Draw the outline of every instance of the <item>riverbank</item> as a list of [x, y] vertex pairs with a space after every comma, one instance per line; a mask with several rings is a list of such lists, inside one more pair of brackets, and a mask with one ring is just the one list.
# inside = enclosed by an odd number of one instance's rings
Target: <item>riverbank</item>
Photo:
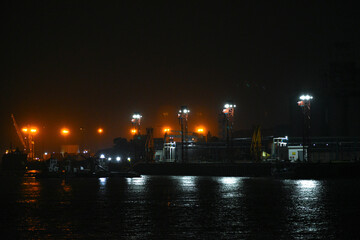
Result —
[[229, 176], [252, 177], [274, 177], [296, 179], [310, 179], [333, 178], [360, 178], [360, 165], [359, 161], [354, 163], [185, 163], [139, 163], [133, 166], [133, 171], [143, 175], [163, 175], [214, 176]]

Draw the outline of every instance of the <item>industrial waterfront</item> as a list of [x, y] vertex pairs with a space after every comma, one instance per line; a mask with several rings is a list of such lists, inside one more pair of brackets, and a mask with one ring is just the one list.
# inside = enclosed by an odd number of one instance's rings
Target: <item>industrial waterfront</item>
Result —
[[360, 188], [360, 47], [359, 16], [355, 2], [339, 1], [260, 1], [164, 1], [6, 1], [3, 7], [5, 65], [3, 69], [0, 120], [0, 239], [262, 239], [360, 239], [360, 232], [358, 228]]
[[316, 180], [284, 180], [263, 178], [181, 176], [143, 176], [139, 178], [107, 178], [37, 179], [29, 176], [19, 177], [0, 175], [1, 207], [1, 229], [0, 234], [2, 239], [153, 239], [323, 239], [358, 239], [360, 235], [357, 225], [357, 219], [359, 215], [358, 200], [360, 196], [360, 183], [358, 179]]

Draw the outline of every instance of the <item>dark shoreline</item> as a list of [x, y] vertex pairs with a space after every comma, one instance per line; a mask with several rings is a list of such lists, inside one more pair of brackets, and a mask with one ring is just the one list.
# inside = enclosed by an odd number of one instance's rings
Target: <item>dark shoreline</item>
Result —
[[134, 171], [142, 175], [168, 175], [211, 176], [227, 176], [250, 177], [273, 177], [295, 179], [315, 179], [338, 178], [360, 178], [360, 162], [355, 162], [353, 163], [185, 163], [139, 163], [133, 166], [133, 171]]

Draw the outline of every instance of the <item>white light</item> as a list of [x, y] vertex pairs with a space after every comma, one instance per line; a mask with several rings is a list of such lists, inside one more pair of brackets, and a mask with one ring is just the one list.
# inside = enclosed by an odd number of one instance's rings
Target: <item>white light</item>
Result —
[[229, 108], [229, 104], [225, 104], [224, 106], [225, 108]]
[[311, 180], [298, 180], [297, 183], [298, 186], [303, 189], [311, 189], [316, 188], [319, 183], [317, 182], [319, 181]]
[[116, 159], [118, 162], [122, 159], [120, 157], [116, 157]]
[[106, 183], [107, 179], [105, 178], [99, 178], [99, 181], [102, 186], [104, 186]]
[[43, 154], [48, 155], [48, 153], [46, 152]]
[[239, 183], [240, 179], [241, 178], [235, 177], [223, 177], [219, 180], [224, 184], [227, 185], [234, 185]]
[[104, 159], [105, 157], [104, 153], [103, 155], [102, 153], [100, 156], [101, 159]]
[[127, 159], [130, 163], [131, 159], [129, 156]]
[[301, 95], [300, 98], [300, 100], [309, 100], [313, 99], [313, 97], [309, 95]]
[[234, 105], [234, 108], [236, 108], [236, 105]]
[[109, 156], [108, 161], [111, 161], [112, 158], [110, 157]]
[[135, 119], [140, 119], [142, 116], [139, 114], [134, 114], [133, 117]]
[[232, 106], [234, 105], [230, 105], [230, 108], [234, 107]]

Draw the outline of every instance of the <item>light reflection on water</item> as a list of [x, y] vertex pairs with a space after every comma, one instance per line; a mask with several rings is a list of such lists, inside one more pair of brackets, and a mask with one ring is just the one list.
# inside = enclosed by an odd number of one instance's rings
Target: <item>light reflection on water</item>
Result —
[[328, 207], [327, 204], [326, 199], [322, 199], [322, 194], [324, 194], [324, 191], [322, 191], [323, 185], [323, 181], [317, 180], [295, 180], [293, 183], [293, 192], [291, 196], [293, 207], [291, 213], [289, 217], [290, 221], [289, 222], [295, 239], [302, 239], [304, 235], [319, 233], [323, 233], [325, 234], [330, 232], [330, 237], [334, 237], [329, 230], [331, 227], [331, 222], [325, 221], [323, 220], [327, 218], [326, 213]]
[[144, 186], [146, 182], [148, 177], [146, 176], [141, 176], [143, 177], [127, 178], [126, 179], [127, 183], [130, 185], [140, 186]]
[[27, 181], [22, 182], [22, 198], [18, 200], [18, 202], [23, 203], [29, 203], [34, 204], [38, 202], [38, 197], [39, 199], [41, 187], [39, 182], [34, 178], [36, 177], [29, 177]]
[[241, 186], [242, 188], [242, 179], [244, 178], [238, 177], [219, 177], [218, 180], [221, 185], [221, 189], [222, 197], [227, 198], [235, 198], [240, 197], [242, 191]]
[[178, 176], [179, 182], [184, 192], [185, 191], [196, 191], [196, 181], [198, 177], [194, 176]]
[[[291, 239], [330, 239], [342, 234], [356, 240], [360, 234], [348, 230], [356, 227], [355, 221], [345, 220], [357, 217], [360, 213], [357, 207], [357, 200], [360, 196], [360, 182], [356, 180], [341, 181], [311, 180], [280, 180], [260, 178], [179, 176], [143, 176], [139, 178], [130, 178], [48, 179], [37, 179], [28, 177], [19, 182], [14, 180], [0, 183], [1, 190], [11, 189], [3, 200], [1, 211], [7, 213], [6, 207], [12, 209], [1, 222], [3, 228], [14, 238], [92, 238], [171, 239], [175, 238], [226, 239], [252, 238]], [[337, 204], [342, 201], [341, 207]]]

